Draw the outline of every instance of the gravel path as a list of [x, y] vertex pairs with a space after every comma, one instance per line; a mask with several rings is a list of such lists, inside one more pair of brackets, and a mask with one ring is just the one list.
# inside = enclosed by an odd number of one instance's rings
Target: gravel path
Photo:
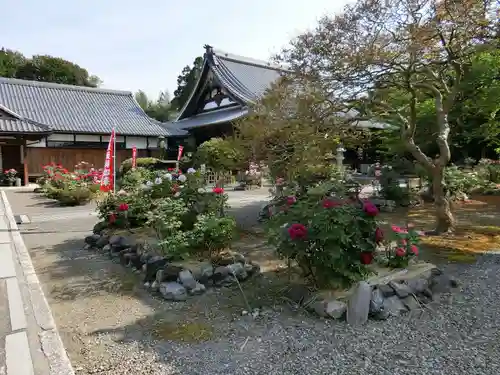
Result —
[[500, 288], [500, 256], [484, 256], [474, 265], [453, 264], [442, 267], [445, 271], [459, 279], [462, 283], [461, 292], [445, 296], [440, 304], [422, 316], [415, 315], [383, 322], [370, 321], [368, 325], [360, 329], [353, 329], [342, 323], [324, 322], [304, 317], [289, 318], [285, 320], [277, 314], [272, 314], [268, 318], [248, 324], [248, 341], [242, 350], [245, 336], [231, 337], [222, 341], [191, 345], [167, 344], [159, 345], [156, 349], [168, 363], [174, 364], [179, 374], [270, 374], [350, 374], [368, 374], [379, 375], [412, 374], [483, 375], [500, 373], [500, 303]]
[[[32, 224], [24, 236], [30, 249], [37, 272], [44, 285], [66, 347], [78, 375], [120, 375], [124, 374], [181, 375], [209, 374], [214, 375], [291, 375], [338, 374], [389, 375], [406, 374], [487, 375], [500, 374], [500, 269], [500, 256], [483, 256], [474, 264], [447, 264], [440, 267], [461, 282], [461, 291], [444, 297], [441, 302], [425, 312], [383, 322], [370, 321], [365, 327], [354, 329], [341, 322], [324, 321], [299, 313], [294, 313], [282, 305], [268, 306], [256, 320], [239, 314], [244, 307], [237, 291], [228, 289], [212, 290], [202, 296], [185, 303], [166, 303], [130, 286], [138, 281], [129, 277], [130, 272], [101, 255], [81, 249], [86, 228], [91, 226], [91, 218], [67, 221], [50, 221]], [[215, 333], [204, 341], [159, 340], [153, 333], [157, 323], [164, 318], [173, 324], [190, 320], [209, 325]], [[226, 309], [233, 302], [235, 309]]]

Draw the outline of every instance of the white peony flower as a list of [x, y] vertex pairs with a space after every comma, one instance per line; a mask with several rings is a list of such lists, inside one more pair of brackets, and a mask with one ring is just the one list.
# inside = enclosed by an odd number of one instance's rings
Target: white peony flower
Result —
[[146, 186], [151, 187], [153, 184], [153, 182], [149, 181], [147, 181], [146, 184]]
[[198, 187], [198, 193], [202, 194], [206, 192], [206, 190], [205, 189], [200, 187], [199, 189]]
[[174, 195], [174, 197], [179, 197], [180, 196], [180, 192], [176, 192]]
[[159, 185], [160, 183], [161, 185], [162, 181], [161, 177], [157, 177], [155, 180], [155, 184]]
[[188, 178], [184, 175], [180, 175], [179, 174], [178, 179], [180, 182], [185, 182], [187, 179]]
[[193, 168], [189, 168], [187, 171], [188, 174], [192, 174], [196, 172], [197, 171]]
[[164, 178], [167, 180], [171, 181], [172, 179], [172, 175], [169, 173], [168, 173], [164, 175]]
[[124, 190], [122, 189], [118, 191], [118, 195], [123, 196], [127, 195], [127, 192]]

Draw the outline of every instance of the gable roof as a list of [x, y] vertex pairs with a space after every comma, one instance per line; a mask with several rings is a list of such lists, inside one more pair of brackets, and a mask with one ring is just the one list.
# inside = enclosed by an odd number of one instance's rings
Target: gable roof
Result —
[[17, 134], [22, 133], [24, 134], [29, 133], [35, 135], [40, 135], [44, 136], [50, 134], [51, 130], [48, 126], [41, 124], [37, 123], [33, 121], [23, 119], [22, 117], [6, 108], [0, 104], [0, 132], [2, 133]]
[[59, 132], [109, 134], [114, 126], [118, 135], [165, 136], [171, 135], [167, 129], [151, 120], [142, 109], [135, 100], [131, 92], [102, 89], [34, 81], [30, 81], [0, 77], [0, 105], [20, 116], [20, 119], [48, 126], [51, 130]]
[[[277, 81], [286, 70], [284, 67], [267, 62], [231, 54], [220, 50], [216, 50], [209, 45], [205, 45], [204, 64], [196, 84], [190, 96], [181, 110], [176, 120], [183, 129], [188, 129], [193, 127], [209, 125], [215, 122], [203, 123], [198, 119], [192, 124], [187, 120], [192, 118], [188, 112], [193, 106], [198, 99], [209, 71], [211, 71], [217, 79], [224, 87], [240, 104], [240, 108], [244, 108], [250, 104], [253, 104], [260, 99], [273, 83]], [[208, 116], [214, 120], [218, 117], [216, 114], [217, 110], [213, 110], [214, 114]], [[248, 111], [240, 111], [243, 117]], [[196, 116], [201, 116], [205, 116], [201, 114]]]

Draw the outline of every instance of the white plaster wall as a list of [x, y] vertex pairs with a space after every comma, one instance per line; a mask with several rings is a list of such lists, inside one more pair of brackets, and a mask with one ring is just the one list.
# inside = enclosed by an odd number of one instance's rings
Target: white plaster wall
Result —
[[[128, 149], [132, 149], [135, 145], [137, 149], [147, 149], [147, 137], [130, 136], [126, 136], [126, 148]], [[156, 142], [158, 141], [154, 138], [150, 138], [150, 143]]]
[[41, 141], [34, 143], [30, 143], [29, 142], [28, 147], [46, 147], [46, 139], [42, 139]]
[[76, 134], [76, 141], [85, 142], [100, 142], [100, 137], [99, 135], [83, 134]]

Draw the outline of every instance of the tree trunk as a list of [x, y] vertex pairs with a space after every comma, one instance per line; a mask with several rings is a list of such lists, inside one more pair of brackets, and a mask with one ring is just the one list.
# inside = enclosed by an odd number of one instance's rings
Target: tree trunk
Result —
[[433, 193], [436, 210], [436, 226], [435, 230], [436, 234], [440, 234], [450, 232], [454, 229], [455, 220], [451, 211], [450, 202], [445, 193], [444, 172], [444, 167], [437, 165], [432, 170], [433, 177], [432, 182]]

